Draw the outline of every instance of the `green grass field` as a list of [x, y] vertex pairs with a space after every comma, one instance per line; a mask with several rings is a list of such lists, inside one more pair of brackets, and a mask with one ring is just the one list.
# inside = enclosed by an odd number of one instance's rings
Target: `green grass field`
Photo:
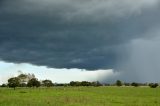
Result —
[[154, 89], [147, 87], [97, 87], [55, 87], [51, 88], [18, 88], [15, 90], [7, 88], [0, 88], [0, 106], [160, 106], [160, 88], [156, 88]]

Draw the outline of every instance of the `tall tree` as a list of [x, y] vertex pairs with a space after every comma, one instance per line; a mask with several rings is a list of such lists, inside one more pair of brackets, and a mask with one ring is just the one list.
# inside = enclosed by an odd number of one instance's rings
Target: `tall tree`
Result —
[[25, 74], [22, 74], [18, 75], [19, 80], [20, 78], [20, 83], [22, 84], [27, 82], [28, 80], [28, 76]]
[[40, 86], [40, 82], [37, 80], [39, 79], [33, 78], [29, 80], [27, 84], [28, 87], [39, 87]]
[[23, 84], [25, 83], [26, 85], [27, 83], [30, 79], [35, 78], [35, 75], [33, 74], [29, 74], [31, 73], [26, 74], [21, 72], [17, 77], [20, 79], [20, 83]]
[[20, 79], [18, 77], [14, 77], [9, 79], [8, 80], [8, 86], [14, 88], [14, 91], [16, 87], [19, 86], [20, 82]]

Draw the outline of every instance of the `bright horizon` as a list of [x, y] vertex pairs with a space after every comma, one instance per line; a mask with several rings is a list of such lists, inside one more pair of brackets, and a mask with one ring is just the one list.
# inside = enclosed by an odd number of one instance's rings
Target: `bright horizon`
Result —
[[[18, 75], [22, 72], [22, 73], [26, 74], [31, 73], [29, 74], [34, 74], [38, 80], [43, 80], [48, 79], [53, 81], [53, 83], [69, 83], [71, 81], [102, 81], [103, 83], [103, 78], [105, 78], [107, 74], [109, 76], [107, 77], [114, 76], [118, 75], [118, 73], [114, 73], [112, 69], [104, 70], [99, 70], [89, 71], [82, 69], [84, 70], [78, 69], [60, 69], [48, 68], [44, 66], [36, 66], [29, 64], [25, 63], [21, 64], [8, 63], [4, 62], [0, 62], [0, 67], [1, 67], [0, 71], [2, 74], [0, 76], [0, 84], [7, 83], [7, 80], [12, 77], [16, 77]], [[4, 70], [6, 71], [3, 71]]]

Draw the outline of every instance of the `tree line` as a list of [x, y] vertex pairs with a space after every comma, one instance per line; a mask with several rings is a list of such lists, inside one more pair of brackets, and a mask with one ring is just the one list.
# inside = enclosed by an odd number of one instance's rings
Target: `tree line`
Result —
[[123, 83], [122, 81], [118, 80], [113, 84], [104, 84], [103, 82], [103, 84], [98, 81], [91, 82], [87, 81], [71, 81], [70, 83], [64, 84], [54, 83], [50, 80], [47, 79], [39, 81], [38, 78], [36, 78], [34, 74], [29, 74], [31, 73], [27, 74], [22, 73], [17, 76], [18, 77], [13, 77], [8, 79], [8, 83], [6, 84], [2, 84], [1, 87], [8, 87], [16, 89], [14, 88], [19, 87], [45, 87], [60, 86], [96, 86], [94, 87], [103, 86], [120, 86], [118, 87], [123, 86], [132, 86], [136, 87], [141, 86], [150, 86], [151, 88], [155, 88], [159, 86], [159, 84], [157, 83], [148, 83], [150, 84], [144, 83], [138, 83], [134, 82], [130, 83]]
[[8, 79], [8, 83], [6, 84], [2, 84], [1, 87], [8, 87], [16, 89], [14, 88], [19, 87], [38, 87], [43, 86], [50, 87], [54, 85], [52, 81], [47, 79], [45, 80], [39, 81], [38, 78], [36, 78], [34, 74], [29, 74], [31, 73], [27, 74], [21, 73], [23, 74], [18, 75], [17, 77], [13, 77]]
[[155, 88], [159, 86], [159, 84], [157, 83], [138, 83], [134, 82], [130, 83], [123, 83], [122, 81], [118, 80], [116, 82], [117, 87], [118, 86], [132, 86], [136, 87], [141, 86], [150, 86], [151, 88]]

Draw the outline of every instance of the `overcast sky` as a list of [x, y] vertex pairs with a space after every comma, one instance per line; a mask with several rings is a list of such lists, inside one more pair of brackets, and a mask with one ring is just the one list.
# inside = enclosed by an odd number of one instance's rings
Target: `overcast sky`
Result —
[[0, 75], [0, 83], [5, 82], [8, 77], [16, 75], [18, 70], [20, 70], [26, 73], [34, 73], [40, 79], [48, 78], [54, 80], [54, 82], [68, 82], [72, 80], [87, 80], [91, 81], [98, 80], [102, 82], [112, 82], [118, 79], [128, 82], [160, 82], [160, 40], [160, 0], [11, 0], [0, 0]]

